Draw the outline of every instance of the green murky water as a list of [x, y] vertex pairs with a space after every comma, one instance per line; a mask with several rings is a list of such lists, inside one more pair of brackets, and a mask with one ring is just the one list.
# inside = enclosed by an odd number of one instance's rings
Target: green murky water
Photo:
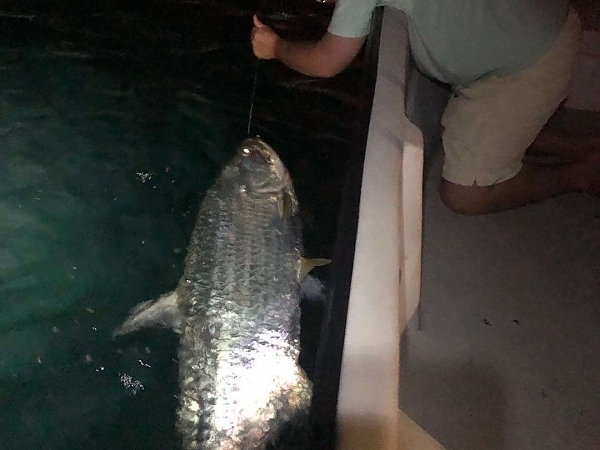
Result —
[[[167, 330], [150, 330], [113, 342], [109, 334], [132, 306], [172, 289], [179, 278], [199, 200], [245, 133], [256, 65], [248, 41], [253, 3], [217, 2], [111, 2], [97, 3], [23, 2], [0, 6], [0, 265], [0, 449], [172, 449], [180, 445], [173, 429], [177, 389], [176, 336]], [[338, 80], [315, 81], [292, 72], [273, 62], [259, 64], [252, 134], [257, 133], [277, 149], [291, 171], [300, 199], [309, 256], [330, 256], [334, 242], [348, 132], [357, 104], [350, 92], [359, 91], [360, 67], [353, 68]], [[318, 314], [310, 315], [304, 326], [304, 364], [310, 372], [319, 330]], [[302, 30], [319, 33], [326, 22], [326, 15], [310, 15]]]

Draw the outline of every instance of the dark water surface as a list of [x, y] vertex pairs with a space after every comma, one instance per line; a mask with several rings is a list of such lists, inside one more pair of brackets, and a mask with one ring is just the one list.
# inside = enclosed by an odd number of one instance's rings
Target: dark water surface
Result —
[[[133, 305], [173, 289], [179, 279], [199, 200], [241, 139], [245, 137], [256, 64], [248, 42], [252, 13], [258, 10], [289, 34], [318, 36], [325, 28], [330, 11], [309, 5], [278, 16], [281, 6], [264, 2], [221, 1], [1, 2], [0, 8], [0, 449], [172, 449], [180, 445], [174, 429], [177, 387], [176, 336], [168, 330], [149, 330], [115, 341], [109, 335]], [[271, 61], [259, 64], [252, 134], [258, 133], [278, 151], [292, 174], [301, 204], [308, 256], [331, 257], [351, 125], [359, 103], [361, 61], [335, 80], [312, 80]], [[311, 373], [320, 325], [318, 309], [311, 307], [303, 320], [303, 364]]]

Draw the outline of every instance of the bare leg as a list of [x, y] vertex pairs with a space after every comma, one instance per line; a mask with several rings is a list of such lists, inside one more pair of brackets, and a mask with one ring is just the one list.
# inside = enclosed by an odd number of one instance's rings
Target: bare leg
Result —
[[475, 215], [515, 208], [568, 192], [577, 192], [600, 193], [600, 134], [594, 118], [590, 124], [589, 131], [585, 128], [570, 132], [550, 124], [543, 128], [527, 152], [522, 170], [513, 178], [493, 186], [463, 186], [443, 180], [440, 191], [443, 201], [449, 208], [466, 215]]
[[553, 156], [559, 158], [559, 161], [580, 161], [586, 158], [589, 154], [600, 151], [600, 134], [576, 134], [569, 133], [550, 127], [544, 127], [528, 150], [527, 155], [544, 156]]
[[442, 179], [440, 193], [443, 201], [451, 209], [461, 214], [470, 215], [478, 215], [496, 211], [511, 209], [569, 192], [579, 192], [600, 193], [600, 152], [590, 153], [578, 162], [552, 167], [545, 167], [530, 165], [525, 165], [516, 176], [508, 180], [492, 186], [463, 186]]

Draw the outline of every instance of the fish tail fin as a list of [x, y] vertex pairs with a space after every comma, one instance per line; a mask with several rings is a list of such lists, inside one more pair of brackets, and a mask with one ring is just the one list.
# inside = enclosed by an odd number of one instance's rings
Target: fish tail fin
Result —
[[154, 301], [150, 300], [139, 304], [131, 309], [128, 317], [123, 324], [112, 332], [113, 337], [120, 336], [140, 329], [146, 327], [159, 326], [173, 329], [177, 333], [181, 333], [181, 325], [183, 317], [178, 305], [178, 296], [176, 290], [161, 296], [158, 300]]

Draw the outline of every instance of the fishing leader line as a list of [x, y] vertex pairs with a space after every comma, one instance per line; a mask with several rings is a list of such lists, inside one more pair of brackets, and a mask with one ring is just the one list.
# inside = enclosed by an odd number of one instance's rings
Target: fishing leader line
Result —
[[252, 91], [250, 109], [249, 113], [247, 130], [247, 134], [250, 135], [252, 117], [255, 100], [256, 89], [257, 83], [257, 79], [259, 64], [260, 60], [257, 60], [255, 69], [253, 87]]

